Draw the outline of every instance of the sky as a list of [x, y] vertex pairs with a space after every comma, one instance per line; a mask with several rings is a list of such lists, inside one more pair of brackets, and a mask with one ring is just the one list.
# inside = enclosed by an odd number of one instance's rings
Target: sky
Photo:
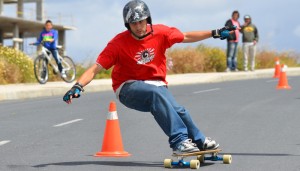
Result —
[[[183, 32], [189, 31], [206, 30], [210, 30], [223, 27], [226, 21], [231, 18], [232, 11], [238, 10], [241, 16], [239, 20], [243, 25], [243, 16], [248, 14], [252, 17], [252, 21], [258, 28], [260, 38], [258, 48], [277, 51], [291, 51], [300, 52], [300, 19], [299, 21], [300, 12], [299, 8], [300, 4], [299, 0], [272, 1], [252, 0], [185, 0], [144, 0], [147, 4], [151, 13], [153, 24], [164, 24], [170, 26], [176, 27]], [[48, 0], [44, 0], [44, 6], [47, 16], [55, 22], [60, 22], [56, 16], [59, 15], [66, 19], [66, 24], [70, 25], [74, 25], [77, 29], [73, 31], [68, 31], [66, 37], [67, 54], [75, 59], [75, 61], [94, 61], [98, 55], [112, 38], [117, 34], [125, 30], [122, 13], [123, 7], [129, 0]], [[173, 47], [196, 46], [201, 43], [226, 49], [226, 41], [211, 38], [197, 43], [183, 44], [177, 44]], [[10, 13], [11, 8], [4, 12]]]

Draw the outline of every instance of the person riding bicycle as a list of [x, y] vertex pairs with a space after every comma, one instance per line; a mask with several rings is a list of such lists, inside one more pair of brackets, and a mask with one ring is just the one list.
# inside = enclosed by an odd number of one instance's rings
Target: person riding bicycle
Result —
[[218, 148], [219, 144], [214, 140], [204, 135], [197, 127], [193, 121], [188, 111], [182, 106], [177, 103], [168, 88], [166, 78], [166, 60], [165, 51], [176, 43], [186, 43], [197, 42], [211, 37], [225, 39], [236, 27], [230, 28], [226, 27], [209, 31], [180, 32], [176, 27], [170, 27], [160, 24], [152, 24], [152, 20], [149, 9], [145, 2], [138, 0], [132, 0], [126, 4], [123, 10], [123, 17], [125, 26], [127, 30], [119, 34], [111, 40], [97, 58], [96, 63], [86, 70], [73, 87], [64, 95], [63, 100], [70, 105], [72, 98], [76, 98], [80, 97], [80, 93], [84, 91], [83, 87], [90, 83], [96, 74], [103, 69], [108, 69], [114, 66], [112, 73], [113, 89], [121, 103], [127, 107], [133, 109], [143, 112], [151, 112], [154, 118], [164, 132], [169, 138], [169, 144], [175, 154], [185, 153]]
[[59, 71], [62, 77], [66, 78], [66, 74], [61, 63], [61, 61], [58, 56], [57, 44], [58, 38], [58, 34], [57, 30], [53, 29], [53, 25], [51, 20], [47, 20], [45, 23], [45, 26], [38, 39], [37, 42], [33, 43], [30, 44], [33, 45], [38, 45], [42, 43], [43, 41], [43, 46], [49, 50], [54, 58], [58, 66]]

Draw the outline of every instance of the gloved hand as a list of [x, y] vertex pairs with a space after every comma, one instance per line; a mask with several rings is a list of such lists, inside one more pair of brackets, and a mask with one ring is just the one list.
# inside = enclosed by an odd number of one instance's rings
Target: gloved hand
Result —
[[226, 26], [220, 29], [212, 30], [212, 37], [215, 38], [220, 38], [222, 40], [227, 39], [225, 38], [229, 37], [231, 31], [236, 30], [237, 27], [233, 25], [233, 26], [230, 27]]
[[67, 91], [63, 98], [63, 102], [64, 101], [69, 104], [72, 102], [72, 98], [78, 98], [80, 97], [80, 93], [84, 91], [83, 87], [80, 83], [76, 83], [69, 91]]

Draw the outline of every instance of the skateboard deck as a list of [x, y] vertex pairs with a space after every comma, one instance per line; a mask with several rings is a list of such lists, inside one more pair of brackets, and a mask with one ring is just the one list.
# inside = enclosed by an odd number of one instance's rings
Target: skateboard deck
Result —
[[[165, 159], [164, 162], [164, 167], [167, 168], [172, 168], [173, 166], [184, 167], [188, 167], [188, 166], [192, 169], [199, 169], [200, 165], [200, 163], [204, 163], [206, 161], [223, 161], [224, 164], [230, 164], [232, 161], [232, 156], [230, 155], [225, 155], [221, 156], [217, 154], [221, 151], [223, 151], [220, 149], [217, 149], [213, 150], [208, 150], [190, 153], [176, 154], [171, 155], [178, 158], [178, 161], [174, 161], [171, 159]], [[193, 156], [197, 156], [197, 158], [196, 160], [192, 160], [189, 162], [188, 162], [183, 159], [187, 157], [191, 157]], [[209, 155], [207, 156], [204, 155]]]
[[196, 156], [206, 154], [218, 153], [223, 150], [219, 149], [216, 149], [214, 150], [208, 150], [196, 152], [188, 153], [178, 154], [174, 154], [171, 156], [176, 157], [181, 157]]

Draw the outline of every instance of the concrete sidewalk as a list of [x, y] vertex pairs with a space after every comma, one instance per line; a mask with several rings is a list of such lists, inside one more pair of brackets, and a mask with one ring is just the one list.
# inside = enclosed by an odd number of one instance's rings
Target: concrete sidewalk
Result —
[[[74, 83], [56, 82], [49, 82], [43, 85], [38, 83], [20, 84], [0, 85], [0, 101], [7, 100], [21, 99], [59, 95], [62, 96], [71, 88]], [[274, 73], [274, 69], [263, 69], [261, 70], [257, 70], [254, 72], [243, 72], [217, 73], [195, 73], [187, 74], [167, 75], [167, 81], [169, 82], [169, 86], [178, 85], [190, 84], [205, 83], [209, 83], [227, 81], [238, 80], [251, 79], [264, 78], [268, 78], [272, 79]], [[112, 84], [111, 79], [100, 79], [98, 80], [93, 80], [90, 84], [85, 87], [86, 92], [106, 91], [108, 90], [112, 91], [111, 83]], [[287, 76], [300, 76], [300, 68], [288, 68], [287, 72]]]

